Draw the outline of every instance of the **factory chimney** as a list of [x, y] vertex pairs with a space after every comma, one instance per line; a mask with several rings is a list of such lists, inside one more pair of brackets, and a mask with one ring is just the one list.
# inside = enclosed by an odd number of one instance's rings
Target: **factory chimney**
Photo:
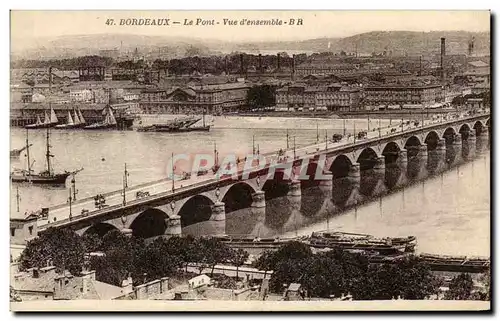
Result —
[[280, 53], [278, 53], [277, 56], [277, 70], [280, 70]]
[[292, 59], [291, 74], [291, 79], [294, 80], [295, 72], [295, 54], [293, 54]]
[[444, 37], [442, 37], [441, 40], [441, 50], [440, 61], [441, 79], [443, 83], [445, 79], [445, 77], [444, 60], [446, 53], [446, 41]]

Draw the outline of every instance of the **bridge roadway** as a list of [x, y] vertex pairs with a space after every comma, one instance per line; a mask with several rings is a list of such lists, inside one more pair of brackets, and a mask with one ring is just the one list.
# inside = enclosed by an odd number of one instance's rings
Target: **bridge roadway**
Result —
[[[49, 208], [49, 213], [47, 218], [37, 220], [38, 230], [42, 231], [51, 226], [61, 226], [81, 220], [102, 215], [119, 210], [150, 203], [160, 199], [178, 194], [186, 195], [189, 191], [204, 190], [208, 187], [213, 187], [226, 179], [218, 179], [216, 175], [210, 172], [202, 176], [192, 175], [190, 179], [174, 181], [175, 188], [172, 192], [172, 179], [163, 179], [127, 188], [124, 206], [122, 190], [102, 194], [106, 199], [106, 207], [99, 209], [95, 208], [94, 197], [82, 199], [72, 203], [70, 216], [70, 207], [68, 203], [62, 204]], [[372, 144], [376, 142], [394, 140], [403, 135], [407, 136], [421, 132], [452, 125], [458, 122], [475, 121], [479, 119], [488, 118], [489, 112], [469, 116], [462, 114], [450, 114], [425, 120], [419, 119], [419, 124], [415, 125], [413, 120], [408, 126], [407, 120], [400, 121], [395, 125], [369, 131], [366, 138], [355, 140], [353, 134], [337, 142], [326, 141], [316, 144], [284, 150], [282, 156], [288, 159], [293, 159], [295, 153], [296, 160], [322, 154], [337, 153], [344, 150], [361, 147], [366, 144]], [[261, 154], [266, 160], [268, 165], [279, 154], [274, 151]], [[135, 198], [138, 191], [149, 192], [150, 195], [142, 198]], [[238, 175], [242, 174], [245, 163], [238, 163]], [[249, 171], [262, 170], [261, 168], [255, 167]], [[81, 210], [89, 210], [83, 214]]]

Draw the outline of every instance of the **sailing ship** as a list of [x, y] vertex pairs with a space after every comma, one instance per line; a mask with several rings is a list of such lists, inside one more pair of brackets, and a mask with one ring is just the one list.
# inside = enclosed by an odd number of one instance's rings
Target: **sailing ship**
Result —
[[77, 112], [75, 108], [73, 111], [73, 117], [71, 116], [71, 112], [68, 110], [67, 122], [64, 124], [60, 124], [55, 126], [55, 128], [60, 129], [70, 129], [79, 128], [83, 126], [83, 124], [81, 121], [80, 117]]
[[[181, 132], [202, 131], [209, 131], [211, 126], [212, 125], [206, 125], [205, 120], [205, 113], [202, 118], [193, 116], [190, 116], [176, 119], [170, 122], [163, 124], [155, 124], [148, 126], [138, 128], [137, 131], [152, 132], [168, 132], [177, 133]], [[193, 126], [202, 119], [202, 126]]]
[[46, 160], [47, 166], [45, 170], [37, 174], [35, 174], [32, 168], [32, 164], [30, 158], [29, 147], [30, 147], [28, 135], [28, 129], [26, 135], [26, 144], [27, 170], [18, 170], [11, 173], [11, 178], [12, 182], [29, 182], [35, 184], [47, 184], [56, 185], [65, 184], [67, 177], [71, 175], [74, 175], [83, 170], [83, 168], [71, 172], [65, 171], [62, 173], [55, 173], [52, 167], [51, 162], [51, 158], [55, 156], [51, 154], [50, 149], [50, 135], [49, 128], [47, 128], [46, 145]]
[[113, 113], [112, 109], [108, 106], [105, 118], [102, 122], [95, 123], [84, 127], [82, 128], [91, 130], [94, 129], [113, 129], [117, 128], [117, 122]]
[[42, 122], [38, 114], [37, 118], [35, 123], [33, 124], [26, 125], [25, 128], [30, 129], [34, 129], [47, 128], [54, 127], [58, 123], [58, 119], [52, 107], [50, 109], [50, 117], [48, 112], [46, 110], [44, 116], [44, 121]]

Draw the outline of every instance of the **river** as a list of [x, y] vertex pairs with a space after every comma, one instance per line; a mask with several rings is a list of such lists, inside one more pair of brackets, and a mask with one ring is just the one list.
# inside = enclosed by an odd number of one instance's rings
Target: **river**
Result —
[[[228, 213], [223, 233], [266, 236], [283, 235], [288, 236], [308, 234], [325, 229], [374, 234], [378, 236], [395, 236], [416, 235], [418, 242], [417, 251], [424, 252], [463, 255], [490, 255], [490, 152], [474, 160], [444, 173], [347, 211], [332, 211], [327, 203], [330, 198], [314, 191], [303, 191], [300, 203], [293, 211], [283, 205], [281, 200], [275, 199], [267, 201], [266, 215], [281, 213], [284, 218], [279, 226], [266, 224], [261, 219], [253, 217], [249, 209]], [[338, 119], [322, 120], [286, 118], [275, 119], [241, 118], [232, 120], [227, 118], [215, 122], [215, 128], [208, 133], [195, 133], [173, 134], [126, 131], [108, 131], [102, 132], [51, 130], [51, 141], [55, 170], [85, 168], [77, 175], [76, 182], [78, 192], [77, 199], [122, 188], [124, 161], [129, 172], [129, 186], [162, 178], [166, 170], [166, 164], [172, 153], [213, 152], [213, 143], [216, 142], [220, 156], [234, 151], [242, 155], [251, 151], [253, 138], [262, 153], [286, 147], [286, 127], [290, 138], [289, 145], [293, 146], [293, 136], [297, 146], [316, 143], [318, 126], [320, 139], [324, 141], [325, 131], [330, 135], [343, 130], [343, 121]], [[11, 192], [11, 215], [18, 215], [31, 210], [67, 202], [69, 183], [66, 187], [40, 187], [23, 184], [15, 185]], [[32, 154], [37, 171], [44, 168], [45, 130], [33, 130], [29, 133]], [[20, 148], [25, 142], [25, 129], [11, 128], [11, 148]], [[210, 223], [199, 223], [184, 229], [183, 233], [204, 234]], [[18, 160], [12, 160], [11, 167], [25, 167], [24, 152]], [[356, 130], [367, 128], [367, 119], [356, 121]], [[20, 202], [18, 214], [15, 187], [19, 187]], [[354, 120], [347, 120], [347, 132], [352, 131]], [[315, 212], [313, 220], [306, 212], [313, 207]], [[384, 119], [380, 124], [385, 127], [390, 121]], [[379, 125], [372, 120], [371, 126]]]

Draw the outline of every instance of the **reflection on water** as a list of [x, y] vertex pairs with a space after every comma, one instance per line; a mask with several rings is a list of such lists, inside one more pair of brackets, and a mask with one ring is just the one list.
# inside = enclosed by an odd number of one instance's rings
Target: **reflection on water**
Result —
[[[307, 235], [314, 231], [330, 229], [349, 232], [367, 233], [379, 236], [393, 236], [416, 235], [418, 242], [417, 251], [458, 255], [489, 255], [490, 229], [490, 156], [489, 151], [474, 160], [421, 181], [416, 181], [405, 187], [393, 183], [400, 181], [401, 170], [386, 169], [386, 183], [381, 179], [372, 179], [360, 184], [359, 189], [346, 179], [334, 180], [333, 193], [324, 192], [318, 187], [303, 188], [301, 197], [283, 196], [266, 201], [265, 213], [248, 208], [226, 214], [226, 225], [221, 234], [265, 237]], [[203, 222], [183, 229], [184, 234], [209, 234], [203, 229], [206, 224], [210, 230], [212, 222]], [[382, 184], [388, 193], [379, 197], [373, 196], [367, 197], [356, 189], [368, 191], [379, 188]], [[344, 210], [346, 203], [354, 197], [359, 200], [358, 205]]]

